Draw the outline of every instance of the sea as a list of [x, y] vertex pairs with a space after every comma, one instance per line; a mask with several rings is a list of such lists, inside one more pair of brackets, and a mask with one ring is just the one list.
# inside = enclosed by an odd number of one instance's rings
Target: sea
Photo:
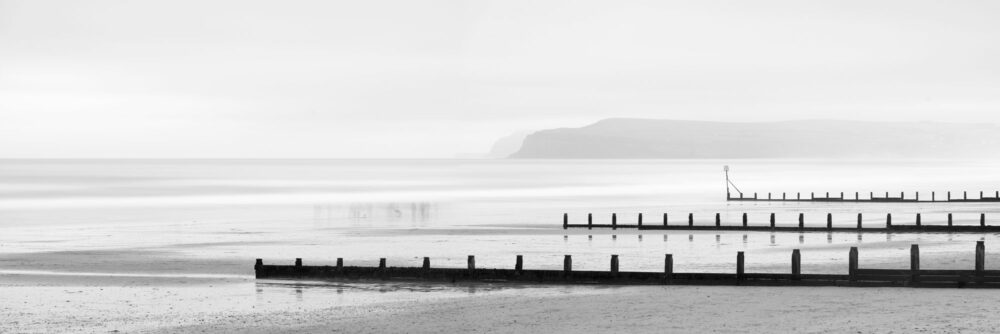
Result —
[[[653, 231], [561, 228], [564, 213], [572, 224], [585, 223], [589, 213], [597, 224], [609, 224], [613, 213], [621, 224], [634, 224], [641, 212], [645, 224], [662, 224], [665, 213], [671, 224], [686, 224], [688, 214], [694, 215], [696, 225], [713, 225], [717, 213], [725, 225], [739, 225], [745, 212], [751, 225], [766, 225], [772, 212], [780, 226], [795, 226], [801, 212], [807, 226], [826, 226], [826, 214], [832, 214], [835, 226], [855, 226], [858, 212], [864, 215], [865, 226], [884, 226], [887, 213], [893, 215], [893, 225], [913, 224], [918, 212], [926, 225], [944, 224], [950, 212], [958, 225], [977, 225], [983, 213], [989, 225], [1000, 225], [1000, 203], [838, 203], [726, 201], [726, 192], [748, 196], [840, 196], [899, 195], [944, 198], [949, 191], [953, 198], [991, 196], [1000, 188], [1000, 169], [993, 160], [490, 160], [0, 160], [0, 288], [10, 297], [0, 303], [0, 311], [19, 312], [25, 321], [10, 329], [43, 330], [73, 323], [42, 319], [62, 310], [93, 318], [94, 329], [140, 328], [167, 323], [163, 316], [226, 308], [256, 313], [246, 305], [318, 305], [370, 303], [399, 298], [431, 298], [506, 289], [494, 285], [449, 286], [372, 283], [289, 282], [254, 280], [253, 263], [258, 258], [269, 264], [290, 264], [300, 257], [305, 265], [332, 265], [340, 257], [348, 265], [375, 265], [384, 257], [389, 266], [419, 266], [426, 256], [434, 267], [463, 268], [470, 254], [482, 268], [513, 268], [516, 255], [523, 255], [525, 268], [560, 269], [564, 255], [572, 255], [574, 270], [608, 270], [611, 255], [619, 255], [622, 271], [662, 271], [664, 254], [673, 254], [675, 272], [735, 272], [736, 253], [745, 252], [746, 272], [788, 273], [792, 249], [802, 250], [802, 273], [846, 273], [849, 247], [859, 247], [861, 267], [908, 268], [910, 245], [920, 244], [922, 269], [972, 269], [976, 241], [986, 240], [987, 268], [1000, 269], [997, 233], [924, 233]], [[61, 303], [77, 287], [82, 296], [104, 298], [138, 306], [88, 305], [92, 312]], [[181, 309], [206, 295], [221, 301], [219, 305]], [[149, 305], [176, 305], [176, 311]], [[117, 312], [115, 318], [104, 315], [109, 310]]]

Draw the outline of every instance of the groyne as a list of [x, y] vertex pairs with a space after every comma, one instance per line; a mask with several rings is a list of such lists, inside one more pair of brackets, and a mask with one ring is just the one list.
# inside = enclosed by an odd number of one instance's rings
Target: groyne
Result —
[[380, 258], [378, 266], [345, 266], [342, 258], [338, 258], [335, 265], [305, 266], [301, 259], [296, 259], [293, 265], [264, 264], [262, 259], [257, 259], [254, 267], [256, 279], [273, 279], [351, 281], [386, 281], [451, 283], [464, 282], [499, 283], [633, 285], [725, 285], [748, 286], [838, 286], [861, 287], [926, 287], [949, 288], [1000, 288], [1000, 270], [985, 270], [985, 246], [982, 240], [975, 245], [975, 264], [972, 270], [941, 270], [920, 268], [919, 245], [910, 245], [910, 269], [889, 269], [861, 268], [858, 247], [850, 247], [846, 274], [815, 274], [801, 273], [801, 251], [796, 249], [791, 252], [790, 273], [746, 273], [744, 265], [746, 257], [743, 251], [736, 254], [734, 271], [727, 273], [674, 272], [673, 254], [664, 254], [663, 271], [657, 272], [619, 271], [619, 255], [611, 255], [609, 271], [574, 271], [572, 255], [564, 255], [562, 270], [525, 269], [523, 255], [517, 255], [513, 269], [478, 268], [473, 255], [469, 255], [466, 268], [432, 268], [430, 258], [425, 257], [421, 267], [389, 267], [385, 258]]

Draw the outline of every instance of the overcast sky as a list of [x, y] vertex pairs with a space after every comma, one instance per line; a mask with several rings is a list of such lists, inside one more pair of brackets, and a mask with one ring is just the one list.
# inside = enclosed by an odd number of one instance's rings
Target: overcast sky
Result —
[[495, 139], [519, 130], [580, 126], [608, 117], [749, 121], [828, 118], [860, 120], [911, 120], [1000, 123], [1000, 1], [665, 1], [517, 1], [330, 0], [320, 1], [90, 1], [0, 0], [0, 157], [415, 158], [447, 158], [459, 153], [486, 152]]

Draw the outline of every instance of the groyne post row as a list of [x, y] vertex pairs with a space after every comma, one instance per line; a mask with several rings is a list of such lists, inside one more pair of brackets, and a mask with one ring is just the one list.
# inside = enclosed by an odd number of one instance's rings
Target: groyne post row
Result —
[[802, 252], [796, 248], [791, 253], [790, 273], [747, 273], [744, 268], [747, 257], [743, 251], [737, 253], [734, 273], [679, 273], [673, 269], [673, 254], [665, 254], [662, 272], [638, 272], [620, 271], [619, 255], [611, 255], [609, 271], [581, 271], [573, 269], [572, 255], [564, 255], [562, 270], [531, 270], [523, 268], [523, 256], [517, 255], [515, 269], [488, 269], [476, 267], [475, 256], [469, 255], [466, 268], [432, 268], [428, 257], [424, 257], [422, 267], [387, 267], [385, 258], [380, 258], [378, 267], [344, 266], [342, 258], [338, 258], [335, 266], [303, 266], [301, 258], [296, 259], [294, 265], [264, 265], [262, 259], [257, 259], [254, 268], [257, 279], [311, 279], [420, 281], [443, 282], [485, 282], [494, 283], [515, 282], [561, 284], [609, 284], [632, 285], [668, 284], [685, 285], [798, 285], [821, 286], [959, 287], [1000, 288], [1000, 270], [985, 270], [985, 246], [983, 241], [977, 241], [975, 248], [975, 264], [973, 270], [937, 270], [921, 269], [918, 244], [910, 245], [910, 269], [869, 269], [860, 267], [858, 247], [851, 247], [848, 254], [847, 274], [802, 274]]
[[983, 191], [979, 191], [979, 198], [969, 198], [967, 191], [962, 191], [962, 198], [952, 198], [952, 192], [949, 191], [944, 199], [938, 199], [935, 192], [931, 192], [930, 200], [925, 197], [922, 201], [920, 192], [915, 192], [913, 197], [907, 198], [905, 192], [900, 192], [899, 197], [891, 196], [889, 192], [885, 192], [883, 197], [877, 196], [875, 192], [869, 192], [869, 196], [866, 198], [861, 197], [862, 192], [855, 192], [853, 198], [845, 196], [845, 192], [840, 192], [838, 196], [831, 196], [828, 191], [822, 196], [816, 196], [816, 192], [811, 192], [808, 198], [803, 198], [802, 193], [796, 192], [794, 198], [789, 198], [785, 192], [781, 193], [781, 198], [773, 197], [771, 192], [767, 193], [767, 198], [759, 198], [757, 193], [755, 192], [752, 197], [746, 196], [741, 192], [737, 196], [733, 196], [728, 191], [726, 195], [728, 201], [806, 201], [833, 202], [876, 202], [880, 203], [891, 202], [1000, 202], [1000, 191], [994, 191], [994, 196], [990, 197]]
[[884, 226], [865, 226], [862, 212], [857, 214], [857, 223], [855, 227], [833, 226], [833, 213], [826, 213], [826, 226], [806, 226], [804, 213], [798, 213], [797, 226], [776, 226], [776, 214], [771, 212], [768, 226], [750, 225], [747, 213], [742, 213], [742, 225], [723, 225], [720, 213], [714, 213], [714, 225], [695, 225], [693, 212], [688, 214], [686, 224], [678, 225], [670, 225], [668, 213], [664, 213], [662, 223], [644, 224], [641, 212], [636, 224], [618, 224], [617, 213], [612, 213], [611, 224], [595, 224], [593, 214], [587, 213], [587, 224], [570, 224], [569, 214], [564, 212], [562, 225], [563, 229], [576, 228], [610, 228], [614, 230], [625, 228], [644, 230], [712, 230], [735, 231], [846, 231], [897, 232], [1000, 232], [1000, 226], [991, 226], [986, 224], [986, 213], [979, 214], [979, 225], [954, 225], [954, 220], [952, 212], [947, 215], [947, 225], [936, 224], [932, 225], [924, 224], [922, 214], [917, 213], [912, 225], [906, 225], [894, 224], [892, 213], [886, 214]]

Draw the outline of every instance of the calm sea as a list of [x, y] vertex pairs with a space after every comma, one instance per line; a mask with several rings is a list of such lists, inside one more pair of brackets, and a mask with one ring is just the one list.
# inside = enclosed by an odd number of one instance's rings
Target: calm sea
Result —
[[944, 196], [944, 192], [970, 191], [971, 198], [1000, 189], [1000, 170], [994, 162], [956, 161], [668, 160], [29, 160], [1, 160], [0, 171], [0, 248], [6, 254], [106, 254], [126, 252], [144, 255], [135, 261], [175, 263], [171, 268], [116, 265], [87, 257], [80, 264], [56, 264], [60, 257], [46, 257], [54, 264], [0, 261], [0, 269], [105, 272], [172, 272], [195, 275], [214, 274], [252, 275], [253, 258], [263, 258], [268, 263], [292, 262], [297, 256], [309, 264], [329, 264], [342, 256], [348, 264], [375, 264], [383, 256], [393, 265], [418, 265], [425, 255], [436, 265], [462, 267], [467, 255], [476, 255], [480, 267], [512, 267], [515, 254], [525, 255], [526, 267], [560, 268], [563, 254], [573, 254], [575, 269], [605, 269], [611, 253], [622, 256], [622, 270], [661, 270], [663, 254], [673, 253], [678, 271], [732, 271], [737, 251], [746, 251], [748, 271], [784, 272], [792, 249], [803, 249], [804, 272], [845, 272], [848, 247], [861, 246], [862, 265], [905, 266], [910, 243], [920, 243], [926, 267], [961, 268], [972, 266], [974, 240], [987, 240], [988, 253], [999, 244], [993, 234], [786, 233], [609, 231], [561, 230], [561, 215], [568, 212], [572, 222], [585, 222], [586, 213], [594, 213], [596, 222], [608, 222], [613, 211], [622, 223], [635, 221], [638, 213], [644, 213], [647, 225], [659, 223], [664, 212], [680, 223], [692, 212], [698, 224], [713, 224], [714, 213], [721, 213], [724, 224], [739, 224], [741, 213], [748, 212], [752, 224], [767, 224], [767, 215], [775, 211], [780, 225], [795, 225], [798, 212], [805, 212], [807, 224], [824, 225], [826, 213], [833, 213], [837, 225], [853, 226], [857, 213], [866, 213], [866, 224], [884, 224], [885, 213], [893, 213], [897, 224], [911, 224], [915, 213], [924, 213], [924, 224], [943, 224], [947, 212], [954, 212], [958, 224], [977, 224], [980, 211], [988, 214], [991, 224], [1000, 224], [998, 204], [831, 204], [726, 202], [723, 165], [730, 165], [732, 179], [746, 195], [788, 192], [825, 194], [883, 192]]

